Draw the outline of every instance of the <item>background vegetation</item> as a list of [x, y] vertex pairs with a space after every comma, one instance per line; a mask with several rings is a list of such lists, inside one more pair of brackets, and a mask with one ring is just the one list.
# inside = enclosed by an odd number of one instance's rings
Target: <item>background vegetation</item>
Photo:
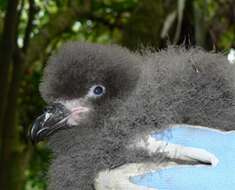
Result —
[[43, 68], [48, 58], [64, 41], [73, 40], [101, 43], [118, 43], [135, 51], [141, 46], [150, 46], [156, 49], [164, 48], [168, 44], [174, 44], [197, 45], [209, 50], [215, 50], [226, 51], [235, 45], [235, 0], [0, 0], [0, 190], [46, 190], [46, 172], [50, 155], [44, 144], [33, 147], [27, 137], [27, 132], [33, 120], [40, 112], [44, 104], [38, 92], [38, 86]]

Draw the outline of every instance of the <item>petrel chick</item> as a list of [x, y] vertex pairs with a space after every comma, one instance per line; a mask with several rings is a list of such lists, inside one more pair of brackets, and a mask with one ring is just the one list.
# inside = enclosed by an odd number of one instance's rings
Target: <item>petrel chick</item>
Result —
[[49, 171], [49, 190], [90, 190], [95, 189], [134, 190], [142, 190], [147, 189], [133, 184], [127, 179], [131, 176], [158, 169], [162, 166], [172, 165], [181, 163], [198, 164], [216, 164], [216, 158], [205, 151], [184, 147], [155, 140], [148, 135], [170, 128], [174, 124], [187, 124], [204, 126], [226, 130], [234, 130], [235, 116], [235, 70], [233, 65], [229, 64], [225, 55], [218, 53], [208, 53], [198, 48], [186, 49], [182, 47], [169, 47], [158, 52], [143, 50], [141, 54], [133, 53], [122, 47], [114, 45], [103, 45], [75, 42], [68, 42], [50, 58], [45, 70], [40, 87], [41, 95], [48, 105], [43, 114], [37, 118], [31, 130], [31, 138], [35, 143], [46, 138], [49, 140], [49, 145], [53, 152], [53, 159]]

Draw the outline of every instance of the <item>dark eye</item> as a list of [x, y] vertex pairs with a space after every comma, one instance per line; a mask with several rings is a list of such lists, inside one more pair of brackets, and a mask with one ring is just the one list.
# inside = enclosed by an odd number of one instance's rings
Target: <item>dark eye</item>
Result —
[[98, 87], [95, 87], [93, 91], [95, 95], [99, 95], [103, 94], [103, 88], [100, 86], [96, 86]]
[[105, 95], [105, 87], [101, 85], [95, 85], [91, 87], [88, 93], [88, 96], [91, 97], [99, 97], [103, 95], [104, 93]]

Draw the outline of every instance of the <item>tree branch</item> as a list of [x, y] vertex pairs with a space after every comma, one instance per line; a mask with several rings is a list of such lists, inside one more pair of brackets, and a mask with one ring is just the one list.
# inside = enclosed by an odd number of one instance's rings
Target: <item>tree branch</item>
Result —
[[2, 123], [4, 112], [4, 111], [6, 104], [9, 79], [10, 77], [8, 76], [11, 62], [12, 60], [12, 55], [15, 47], [15, 40], [16, 30], [15, 26], [17, 22], [17, 12], [18, 0], [10, 0], [12, 1], [8, 1], [8, 3], [6, 15], [4, 21], [4, 25], [2, 37], [2, 42], [0, 45], [0, 58], [1, 56], [0, 63], [0, 84], [1, 88], [0, 93], [0, 134], [1, 132], [1, 128], [3, 128]]
[[[3, 117], [5, 113], [8, 91], [8, 86], [10, 77], [9, 76], [10, 65], [12, 61], [12, 58], [15, 47], [15, 41], [16, 29], [15, 25], [17, 24], [17, 8], [19, 1], [17, 0], [12, 0], [8, 2], [6, 15], [4, 21], [4, 27], [3, 31], [2, 42], [0, 45], [0, 58], [1, 56], [0, 63], [0, 84], [1, 88], [0, 93], [0, 132], [1, 138], [5, 135], [1, 133], [9, 126], [4, 126], [3, 123]], [[5, 159], [6, 154], [4, 154], [3, 146], [0, 142], [1, 145], [0, 150], [0, 162], [0, 187], [6, 187], [7, 179], [11, 176], [7, 176], [4, 172], [5, 172]]]
[[37, 8], [36, 8], [34, 0], [29, 0], [29, 5], [28, 16], [28, 20], [27, 25], [25, 31], [23, 42], [23, 46], [22, 50], [25, 54], [26, 53], [29, 43], [30, 37], [31, 31], [32, 33], [33, 25], [33, 21], [35, 17], [35, 15], [37, 12]]

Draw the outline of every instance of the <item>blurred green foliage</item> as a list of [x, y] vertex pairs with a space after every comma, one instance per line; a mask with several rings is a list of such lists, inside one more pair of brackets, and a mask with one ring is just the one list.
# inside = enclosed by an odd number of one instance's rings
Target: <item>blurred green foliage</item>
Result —
[[25, 170], [25, 174], [27, 179], [25, 185], [25, 190], [42, 190], [46, 189], [47, 185], [47, 172], [46, 172], [49, 166], [50, 155], [50, 150], [49, 150], [44, 146], [46, 145], [40, 145], [42, 146], [38, 146], [31, 158], [31, 159], [29, 163], [29, 168]]

